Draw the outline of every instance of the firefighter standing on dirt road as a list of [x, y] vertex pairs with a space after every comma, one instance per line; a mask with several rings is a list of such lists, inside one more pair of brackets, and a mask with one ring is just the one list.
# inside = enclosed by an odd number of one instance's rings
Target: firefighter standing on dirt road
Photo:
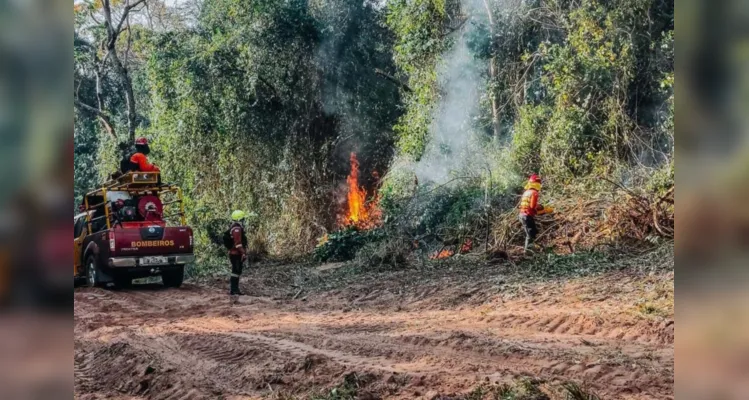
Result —
[[528, 182], [525, 187], [525, 190], [521, 198], [520, 207], [519, 218], [524, 228], [526, 235], [524, 250], [526, 254], [533, 243], [538, 232], [535, 220], [535, 216], [552, 212], [554, 210], [545, 207], [538, 202], [541, 185], [541, 178], [536, 174], [532, 174], [529, 178]]
[[229, 249], [229, 257], [231, 265], [230, 295], [244, 295], [239, 289], [239, 281], [242, 271], [244, 263], [247, 258], [246, 248], [247, 242], [245, 234], [244, 225], [247, 215], [244, 211], [239, 210], [235, 210], [231, 215], [232, 222], [228, 232], [231, 245]]

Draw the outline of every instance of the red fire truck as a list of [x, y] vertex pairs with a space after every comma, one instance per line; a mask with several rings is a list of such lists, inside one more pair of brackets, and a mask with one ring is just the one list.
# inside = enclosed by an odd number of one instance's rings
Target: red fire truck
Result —
[[161, 276], [164, 286], [179, 287], [183, 281], [185, 265], [194, 261], [192, 229], [186, 225], [181, 188], [174, 185], [160, 183], [159, 172], [130, 172], [85, 195], [81, 207], [81, 213], [74, 218], [74, 278], [77, 282], [85, 282], [90, 286], [103, 286], [111, 284], [118, 286], [129, 286], [134, 279], [152, 276]]

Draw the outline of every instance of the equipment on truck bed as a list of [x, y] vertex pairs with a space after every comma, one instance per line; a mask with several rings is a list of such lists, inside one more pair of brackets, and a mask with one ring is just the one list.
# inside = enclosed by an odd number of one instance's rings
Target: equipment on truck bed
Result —
[[105, 183], [100, 188], [85, 194], [81, 208], [82, 213], [74, 218], [74, 279], [87, 281], [90, 286], [112, 283], [126, 285], [136, 278], [160, 275], [166, 286], [179, 286], [182, 282], [185, 264], [194, 261], [192, 229], [187, 226], [181, 189], [176, 185], [160, 183], [160, 173], [135, 171], [127, 173]]

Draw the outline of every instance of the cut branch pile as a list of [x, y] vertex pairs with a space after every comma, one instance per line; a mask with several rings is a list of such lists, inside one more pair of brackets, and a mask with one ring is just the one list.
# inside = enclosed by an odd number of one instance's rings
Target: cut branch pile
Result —
[[[673, 187], [661, 196], [638, 194], [622, 188], [604, 197], [556, 203], [556, 213], [537, 217], [539, 232], [536, 243], [543, 247], [552, 248], [559, 254], [571, 253], [582, 250], [593, 250], [601, 246], [607, 246], [623, 250], [635, 250], [653, 245], [661, 238], [670, 239], [674, 238], [674, 191]], [[497, 217], [493, 224], [491, 248], [495, 251], [503, 251], [511, 255], [521, 255], [525, 236], [515, 209]]]

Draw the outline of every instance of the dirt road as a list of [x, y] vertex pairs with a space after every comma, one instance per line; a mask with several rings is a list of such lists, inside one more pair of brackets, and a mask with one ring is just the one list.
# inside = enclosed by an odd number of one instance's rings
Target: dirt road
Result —
[[84, 288], [75, 291], [75, 374], [76, 398], [239, 399], [304, 397], [339, 385], [347, 374], [356, 373], [359, 398], [431, 399], [464, 393], [487, 382], [534, 378], [550, 391], [559, 383], [573, 381], [589, 386], [605, 399], [673, 399], [673, 273], [641, 276], [622, 273], [545, 283], [507, 284], [499, 273], [478, 281], [460, 272], [419, 282], [418, 286], [409, 274], [365, 280], [339, 288], [309, 291], [300, 285], [277, 284], [259, 278], [263, 271], [255, 271], [243, 286], [250, 295], [231, 302], [223, 283], [187, 284], [180, 289], [163, 289], [156, 284], [120, 291]]

